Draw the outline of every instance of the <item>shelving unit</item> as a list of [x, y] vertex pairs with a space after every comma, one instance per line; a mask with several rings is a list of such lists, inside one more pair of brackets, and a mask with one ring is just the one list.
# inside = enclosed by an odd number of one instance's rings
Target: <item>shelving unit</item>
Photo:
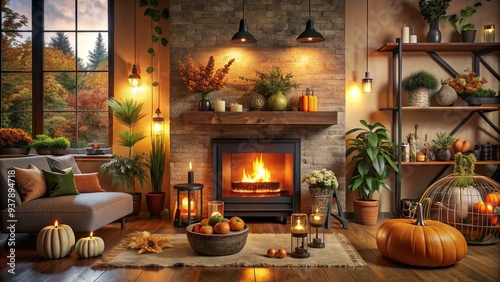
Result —
[[[453, 69], [437, 52], [454, 52], [471, 53], [473, 58], [472, 69], [479, 76], [481, 63], [498, 80], [500, 80], [500, 75], [481, 56], [500, 50], [500, 43], [419, 43], [403, 44], [399, 38], [393, 43], [387, 43], [378, 49], [379, 52], [392, 52], [392, 60], [393, 106], [379, 109], [392, 112], [392, 139], [398, 146], [398, 157], [397, 164], [400, 172], [403, 165], [414, 165], [418, 166], [437, 165], [445, 165], [442, 169], [431, 182], [431, 183], [439, 179], [453, 162], [439, 162], [435, 161], [423, 162], [401, 162], [403, 137], [402, 132], [403, 114], [406, 112], [435, 112], [452, 111], [469, 112], [462, 120], [449, 134], [453, 135], [462, 128], [471, 117], [477, 114], [500, 135], [500, 130], [498, 125], [489, 120], [485, 113], [493, 111], [499, 111], [500, 107], [496, 106], [444, 107], [429, 107], [425, 108], [413, 107], [406, 107], [402, 106], [402, 76], [403, 52], [424, 52], [429, 55], [432, 59], [452, 76], [457, 76], [458, 72]], [[401, 209], [401, 174], [396, 172], [395, 195], [395, 214], [399, 218]], [[499, 175], [500, 161], [480, 161], [475, 164], [497, 164], [497, 169], [493, 175]]]

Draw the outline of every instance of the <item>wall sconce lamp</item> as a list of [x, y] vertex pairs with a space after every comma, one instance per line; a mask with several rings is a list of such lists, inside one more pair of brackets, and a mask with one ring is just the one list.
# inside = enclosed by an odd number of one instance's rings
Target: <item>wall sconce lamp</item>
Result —
[[136, 58], [136, 1], [134, 0], [133, 3], [134, 7], [133, 12], [134, 10], [134, 63], [132, 67], [132, 73], [128, 76], [128, 80], [131, 87], [138, 87], [140, 83], [141, 78], [137, 71]]
[[155, 116], [153, 116], [152, 121], [152, 128], [153, 134], [154, 136], [158, 136], [163, 135], [164, 127], [164, 118], [161, 114], [160, 108], [158, 107], [155, 112]]
[[240, 44], [248, 44], [257, 42], [257, 41], [253, 35], [248, 32], [247, 22], [246, 22], [244, 14], [245, 10], [244, 8], [245, 6], [245, 1], [243, 0], [243, 17], [240, 21], [239, 24], [239, 28], [238, 32], [234, 34], [231, 40], [231, 43]]
[[325, 41], [325, 39], [322, 34], [318, 32], [315, 30], [313, 21], [310, 19], [311, 9], [311, 1], [309, 0], [309, 18], [306, 24], [306, 28], [304, 32], [303, 32], [297, 37], [296, 41], [300, 43], [313, 43]]
[[366, 67], [365, 78], [362, 79], [362, 92], [365, 93], [371, 93], [372, 91], [372, 83], [373, 79], [370, 77], [370, 73], [368, 69], [368, 10], [369, 12], [368, 5], [368, 0], [366, 2], [366, 51]]

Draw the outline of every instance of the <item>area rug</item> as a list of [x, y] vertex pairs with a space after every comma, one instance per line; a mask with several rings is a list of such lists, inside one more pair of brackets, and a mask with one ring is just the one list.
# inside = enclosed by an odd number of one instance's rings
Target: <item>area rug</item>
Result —
[[131, 234], [124, 239], [113, 249], [102, 256], [102, 261], [92, 265], [92, 269], [101, 268], [152, 268], [175, 267], [362, 267], [367, 265], [342, 233], [325, 234], [325, 248], [317, 249], [309, 247], [310, 257], [305, 259], [293, 258], [289, 255], [283, 259], [266, 257], [268, 248], [283, 248], [289, 252], [291, 245], [291, 236], [287, 234], [267, 234], [248, 234], [247, 242], [243, 250], [236, 254], [225, 256], [201, 256], [192, 250], [185, 234], [161, 234], [161, 236], [169, 236], [173, 238], [174, 248], [163, 248], [163, 254], [146, 253], [137, 255], [137, 250], [126, 249], [132, 235]]

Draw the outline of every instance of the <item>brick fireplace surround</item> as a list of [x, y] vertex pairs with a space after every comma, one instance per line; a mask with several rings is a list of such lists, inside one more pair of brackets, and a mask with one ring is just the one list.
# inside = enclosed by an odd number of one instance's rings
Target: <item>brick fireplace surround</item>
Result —
[[[301, 138], [301, 179], [314, 169], [326, 168], [333, 170], [339, 181], [339, 199], [345, 207], [345, 111], [344, 9], [344, 1], [325, 0], [313, 1], [311, 8], [311, 17], [315, 23], [315, 28], [325, 36], [326, 41], [314, 44], [299, 44], [294, 40], [303, 30], [308, 17], [308, 2], [293, 0], [260, 0], [245, 2], [245, 17], [248, 22], [249, 30], [259, 42], [249, 45], [234, 45], [230, 43], [231, 36], [237, 31], [238, 23], [242, 16], [242, 1], [224, 0], [216, 1], [194, 0], [188, 1], [170, 0], [171, 37], [170, 42], [170, 141], [171, 199], [169, 209], [173, 211], [176, 196], [173, 184], [187, 182], [188, 162], [192, 162], [196, 182], [204, 184], [203, 197], [204, 204], [213, 199], [212, 174], [212, 138]], [[302, 125], [284, 124], [262, 125], [189, 125], [182, 122], [182, 113], [196, 110], [201, 95], [187, 91], [178, 73], [178, 60], [186, 62], [188, 57], [205, 66], [210, 55], [214, 56], [216, 68], [222, 67], [231, 57], [236, 59], [227, 76], [228, 82], [224, 89], [211, 93], [210, 100], [226, 100], [226, 106], [237, 102], [246, 107], [246, 100], [254, 91], [250, 85], [238, 77], [254, 77], [254, 70], [266, 71], [273, 66], [279, 66], [285, 73], [292, 72], [295, 80], [302, 85], [289, 95], [289, 106], [296, 106], [299, 96], [309, 86], [319, 98], [319, 111], [338, 111], [337, 125]], [[301, 211], [308, 213], [310, 209], [307, 185], [301, 184]], [[206, 205], [203, 209], [206, 216]]]

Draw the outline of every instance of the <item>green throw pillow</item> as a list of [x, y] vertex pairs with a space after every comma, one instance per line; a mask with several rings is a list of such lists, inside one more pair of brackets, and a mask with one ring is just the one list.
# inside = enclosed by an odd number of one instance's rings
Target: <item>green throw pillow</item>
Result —
[[50, 171], [43, 170], [47, 183], [47, 189], [48, 187], [50, 197], [54, 197], [66, 195], [75, 195], [79, 194], [75, 184], [73, 168], [69, 168], [63, 169], [53, 168], [54, 172]]

